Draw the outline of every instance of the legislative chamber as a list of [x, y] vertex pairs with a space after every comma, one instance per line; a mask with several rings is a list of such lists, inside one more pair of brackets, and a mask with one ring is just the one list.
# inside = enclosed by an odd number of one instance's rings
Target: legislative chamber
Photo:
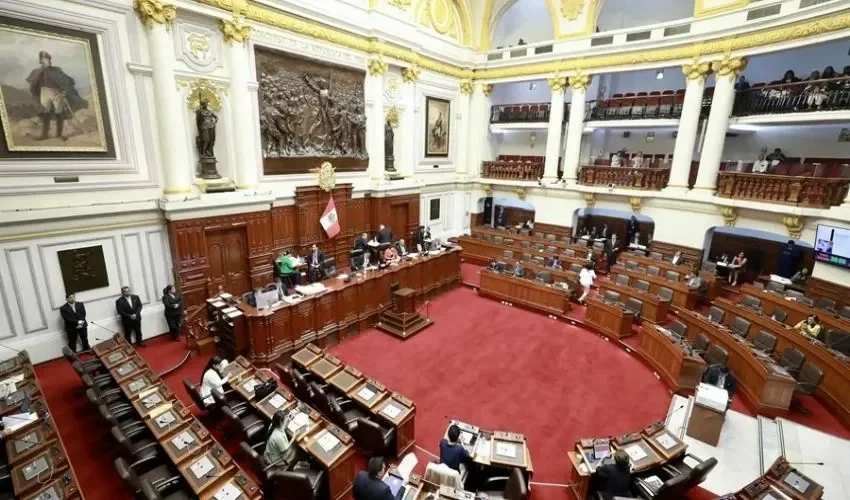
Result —
[[658, 500], [850, 498], [850, 135], [850, 3], [838, 0], [325, 0], [13, 0], [0, 6], [0, 450], [0, 500], [258, 500]]

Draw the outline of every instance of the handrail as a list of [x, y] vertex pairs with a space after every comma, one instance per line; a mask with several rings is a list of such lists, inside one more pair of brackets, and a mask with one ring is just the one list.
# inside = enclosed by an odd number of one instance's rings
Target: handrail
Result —
[[717, 197], [751, 200], [793, 205], [802, 207], [825, 208], [841, 205], [847, 195], [850, 179], [801, 176], [790, 176], [766, 174], [733, 172], [722, 171], [718, 173], [717, 190]]
[[514, 180], [524, 180], [535, 181], [543, 177], [544, 171], [544, 162], [540, 161], [536, 162], [491, 161], [483, 161], [481, 169], [481, 177], [484, 178]]
[[579, 174], [579, 183], [585, 185], [599, 185], [613, 187], [624, 187], [641, 190], [660, 190], [666, 187], [670, 173], [670, 168], [654, 168], [642, 167], [638, 168], [591, 165], [586, 165], [581, 167]]

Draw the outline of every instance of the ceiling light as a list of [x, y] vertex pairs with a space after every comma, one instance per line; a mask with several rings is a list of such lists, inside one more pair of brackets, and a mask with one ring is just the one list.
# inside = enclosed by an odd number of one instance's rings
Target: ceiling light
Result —
[[663, 79], [664, 77], [664, 71], [663, 69], [659, 69], [656, 74], [656, 79], [659, 80]]

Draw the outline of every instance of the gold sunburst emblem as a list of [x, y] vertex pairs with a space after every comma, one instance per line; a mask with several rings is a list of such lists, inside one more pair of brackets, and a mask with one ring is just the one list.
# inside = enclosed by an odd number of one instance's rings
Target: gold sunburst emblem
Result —
[[329, 192], [333, 190], [336, 183], [335, 170], [330, 162], [323, 162], [321, 166], [318, 170], [318, 184], [323, 191]]

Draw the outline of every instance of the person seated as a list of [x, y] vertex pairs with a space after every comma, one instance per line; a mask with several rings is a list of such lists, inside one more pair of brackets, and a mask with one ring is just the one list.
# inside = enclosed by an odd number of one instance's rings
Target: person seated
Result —
[[395, 248], [399, 256], [405, 256], [409, 253], [407, 248], [405, 244], [405, 239], [401, 239], [396, 243]]
[[354, 241], [353, 249], [358, 250], [362, 250], [367, 253], [369, 249], [368, 242], [368, 235], [364, 232]]
[[393, 239], [393, 235], [391, 230], [382, 224], [378, 226], [380, 227], [376, 236], [376, 241], [380, 244], [387, 244], [391, 243]]
[[749, 83], [744, 75], [740, 75], [738, 78], [737, 82], [735, 83], [734, 88], [737, 91], [741, 91], [746, 90], [750, 88], [750, 84]]
[[209, 406], [215, 403], [212, 393], [212, 389], [223, 391], [225, 385], [229, 380], [229, 375], [225, 376], [222, 375], [223, 370], [228, 366], [228, 361], [223, 359], [218, 356], [213, 356], [206, 365], [202, 373], [201, 386], [199, 392], [205, 404]]
[[730, 261], [729, 255], [727, 253], [723, 253], [720, 258], [717, 262], [719, 263], [728, 264]]
[[603, 462], [603, 464], [596, 469], [594, 480], [596, 484], [596, 491], [606, 500], [610, 500], [616, 497], [631, 497], [630, 485], [631, 481], [631, 466], [628, 453], [621, 449], [615, 452], [613, 458], [613, 462], [607, 457]]
[[593, 225], [589, 235], [590, 236], [590, 240], [593, 240], [597, 238], [597, 227]]
[[289, 437], [287, 433], [287, 427], [290, 422], [290, 415], [281, 410], [277, 410], [274, 414], [266, 436], [266, 445], [263, 457], [265, 462], [269, 467], [286, 469], [294, 465], [298, 456], [297, 436]]
[[449, 428], [447, 434], [447, 438], [442, 439], [439, 444], [440, 456], [440, 463], [445, 465], [454, 470], [461, 472], [461, 465], [469, 463], [472, 459], [467, 451], [459, 441], [461, 431], [457, 425], [452, 424]]
[[429, 246], [432, 239], [431, 235], [430, 228], [425, 226], [420, 226], [417, 235], [417, 247], [419, 252], [427, 251]]
[[818, 316], [814, 314], [810, 314], [806, 319], [801, 321], [795, 325], [795, 329], [801, 332], [805, 336], [816, 339], [818, 338], [822, 328], [819, 322]]
[[644, 159], [642, 151], [639, 151], [632, 159], [632, 168], [642, 168], [644, 165]]
[[681, 265], [683, 261], [682, 256], [682, 252], [678, 250], [677, 250], [671, 259], [671, 263], [675, 265]]
[[398, 252], [395, 247], [390, 246], [384, 251], [383, 256], [384, 260], [388, 262], [399, 262], [399, 256]]
[[601, 231], [600, 236], [602, 238], [608, 238], [609, 234], [609, 229], [607, 224], [603, 224], [603, 227]]
[[290, 251], [286, 250], [282, 254], [278, 261], [278, 265], [279, 275], [286, 280], [290, 280], [295, 285], [299, 285], [301, 276], [299, 270], [298, 272], [299, 263], [298, 259], [291, 254]]
[[634, 233], [633, 241], [631, 243], [636, 246], [640, 246], [640, 233], [639, 231]]
[[523, 264], [521, 261], [518, 261], [514, 267], [514, 276], [519, 277], [523, 277], [525, 276], [525, 272]]
[[586, 260], [590, 263], [595, 267], [596, 264], [598, 260], [598, 254], [594, 248], [590, 247], [586, 256]]
[[386, 471], [383, 457], [376, 456], [369, 459], [367, 467], [367, 471], [359, 471], [356, 475], [353, 486], [353, 496], [354, 500], [399, 500], [403, 498], [405, 493], [405, 487], [403, 486], [398, 490], [397, 494], [393, 496], [389, 485], [385, 484], [382, 479]]
[[528, 220], [524, 222], [523, 222], [520, 229], [529, 230], [531, 230], [533, 226], [533, 225], [532, 221]]
[[307, 258], [308, 270], [308, 276], [311, 282], [319, 281], [324, 277], [323, 265], [325, 257], [322, 251], [318, 248], [316, 244], [313, 243]]
[[737, 380], [726, 365], [717, 364], [713, 364], [704, 372], [701, 381], [707, 384], [726, 390], [728, 394], [728, 398], [727, 409], [731, 404], [732, 399], [737, 389]]
[[497, 260], [493, 259], [492, 258], [489, 262], [488, 267], [489, 270], [493, 271], [497, 271], [498, 269], [498, 264]]
[[563, 270], [563, 266], [558, 255], [555, 255], [550, 261], [548, 267], [553, 268], [551, 269]]
[[788, 159], [781, 150], [781, 148], [775, 148], [774, 151], [767, 155], [766, 159], [769, 163], [772, 168], [780, 164], [787, 163]]
[[764, 152], [763, 152], [758, 155], [756, 162], [755, 160], [752, 167], [752, 173], [767, 173], [769, 169], [769, 162], [765, 158]]
[[790, 278], [792, 283], [795, 284], [801, 285], [806, 283], [809, 277], [809, 273], [807, 268], [803, 268], [798, 271]]
[[729, 274], [729, 281], [733, 286], [737, 286], [739, 277], [742, 272], [745, 272], [745, 268], [747, 263], [747, 259], [744, 254], [744, 252], [739, 252], [739, 254], [733, 259], [731, 264], [732, 268]]
[[696, 291], [699, 297], [702, 298], [706, 295], [708, 286], [706, 281], [701, 277], [700, 277], [698, 272], [695, 271], [695, 266], [691, 266], [691, 271], [686, 277], [686, 282], [689, 288]]

